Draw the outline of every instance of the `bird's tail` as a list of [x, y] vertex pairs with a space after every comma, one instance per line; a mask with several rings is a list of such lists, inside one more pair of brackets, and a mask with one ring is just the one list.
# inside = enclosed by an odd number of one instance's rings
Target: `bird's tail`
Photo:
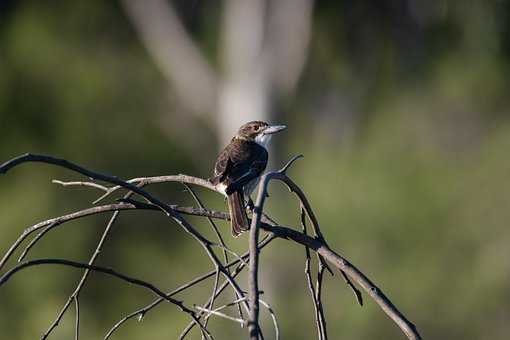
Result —
[[229, 195], [227, 197], [228, 206], [231, 219], [232, 236], [236, 237], [244, 231], [249, 229], [248, 221], [248, 217], [246, 211], [244, 203], [244, 199], [242, 191], [236, 191]]

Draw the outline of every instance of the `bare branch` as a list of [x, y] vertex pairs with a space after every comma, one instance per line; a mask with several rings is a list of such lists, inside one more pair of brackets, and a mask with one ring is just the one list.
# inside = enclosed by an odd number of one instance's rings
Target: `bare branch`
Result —
[[351, 289], [357, 301], [360, 306], [363, 306], [363, 298], [361, 293], [353, 284], [349, 278], [344, 272], [340, 270], [340, 272], [345, 282]]
[[[85, 209], [66, 215], [44, 221], [36, 224], [24, 230], [22, 234], [18, 238], [10, 247], [0, 262], [0, 271], [12, 255], [25, 239], [32, 233], [42, 228], [49, 227], [50, 230], [60, 225], [70, 221], [92, 215], [119, 210], [133, 210], [137, 209], [158, 210], [160, 209], [153, 205], [132, 201], [137, 203], [124, 203], [112, 204]], [[172, 205], [172, 208], [183, 214], [208, 217], [225, 220], [229, 220], [230, 218], [228, 213], [195, 208], [193, 207], [181, 207]]]
[[[313, 302], [316, 326], [318, 334], [318, 339], [321, 340], [325, 339], [324, 329], [322, 325], [323, 313], [322, 309], [320, 308], [313, 284], [311, 274], [311, 259], [310, 252], [309, 248], [305, 246], [305, 258], [306, 256], [305, 265], [305, 276], [307, 281], [307, 285]], [[301, 214], [300, 214], [302, 229], [303, 234], [307, 235], [306, 217], [306, 213], [303, 207], [301, 205]]]
[[52, 179], [52, 183], [61, 185], [65, 187], [70, 186], [82, 186], [91, 187], [102, 190], [103, 191], [108, 191], [108, 188], [99, 184], [93, 182], [75, 181], [70, 181], [66, 182], [54, 179], [53, 181]]
[[369, 295], [379, 306], [397, 325], [409, 339], [421, 339], [421, 338], [414, 324], [409, 321], [396, 307], [377, 286], [368, 279], [362, 272], [346, 259], [332, 250], [323, 242], [303, 234], [290, 228], [279, 226], [272, 226], [265, 224], [261, 224], [260, 227], [273, 233], [278, 237], [296, 242], [309, 248], [322, 256], [332, 265], [336, 268], [345, 272], [347, 276], [354, 281], [366, 291]]
[[[231, 276], [235, 278], [247, 264], [244, 260], [249, 256], [249, 252], [241, 256], [243, 260], [239, 260], [240, 264], [233, 273]], [[276, 236], [269, 234], [259, 243], [258, 247], [261, 249], [271, 242]], [[183, 331], [181, 334], [181, 338], [187, 335], [195, 325], [190, 323]], [[217, 290], [216, 297], [227, 287], [228, 283], [226, 280]], [[246, 297], [243, 293], [242, 299], [240, 297], [238, 306], [240, 306], [240, 303], [246, 301]], [[228, 268], [230, 266], [224, 266]]]
[[[226, 315], [222, 313], [220, 315], [219, 311], [233, 305], [239, 305], [240, 302], [246, 299], [246, 297], [243, 297], [232, 302], [228, 303], [216, 308], [213, 310], [209, 310], [199, 306], [194, 307], [198, 309], [206, 312], [210, 314], [215, 314], [240, 323], [243, 328], [246, 323], [246, 320], [239, 318], [234, 318], [230, 316]], [[280, 339], [278, 322], [276, 316], [276, 315], [271, 307], [268, 303], [261, 299], [259, 299], [259, 303], [263, 305], [268, 311], [272, 319], [275, 330], [275, 339]]]
[[[214, 221], [210, 217], [206, 217], [208, 221], [216, 235], [218, 240], [223, 247], [223, 252], [225, 264], [229, 262], [228, 252], [224, 241]], [[199, 208], [203, 209], [206, 208], [198, 196], [194, 191], [189, 185], [184, 183], [184, 185], [193, 197], [198, 204]], [[208, 308], [211, 309], [213, 308], [216, 291], [218, 288], [219, 271], [215, 277], [214, 287]], [[240, 304], [237, 304], [238, 312], [241, 319], [243, 318], [242, 310]], [[208, 321], [208, 317], [207, 316], [204, 323], [207, 327]], [[243, 261], [236, 252], [235, 257]], [[234, 291], [234, 295], [239, 299], [240, 297]], [[230, 273], [229, 269], [226, 270]]]
[[319, 269], [317, 275], [315, 295], [315, 300], [317, 304], [317, 307], [319, 319], [319, 325], [322, 336], [322, 339], [327, 340], [328, 338], [327, 334], [326, 319], [324, 313], [322, 302], [322, 290], [323, 274], [326, 267], [319, 257]]
[[48, 227], [47, 233], [51, 229], [61, 224], [75, 219], [100, 213], [118, 210], [132, 209], [136, 209], [135, 205], [129, 204], [112, 204], [105, 206], [95, 207], [78, 211], [77, 212], [55, 218], [38, 223], [30, 227], [25, 229], [21, 235], [18, 238], [11, 246], [0, 261], [0, 270], [2, 269], [14, 252], [29, 235], [35, 231], [42, 228]]
[[268, 185], [271, 173], [262, 176], [253, 213], [250, 229], [249, 246], [250, 255], [249, 268], [249, 296], [250, 306], [248, 327], [250, 339], [255, 340], [259, 340], [260, 335], [259, 314], [259, 298], [258, 275], [259, 250], [257, 247], [259, 235], [259, 227], [265, 199], [267, 195], [267, 185]]
[[256, 202], [253, 211], [253, 215], [250, 228], [249, 242], [250, 260], [249, 264], [250, 268], [249, 279], [249, 292], [250, 310], [248, 326], [249, 333], [252, 340], [257, 340], [260, 338], [259, 311], [259, 300], [258, 273], [259, 251], [257, 247], [259, 235], [259, 226], [262, 218], [264, 202], [267, 196], [267, 188], [270, 180], [277, 174], [287, 178], [284, 173], [292, 164], [296, 160], [300, 158], [300, 156], [296, 156], [283, 167], [281, 172], [270, 172], [262, 176], [259, 186]]
[[[312, 249], [340, 270], [345, 272], [348, 277], [352, 279], [366, 291], [389, 317], [399, 326], [409, 339], [421, 339], [415, 327], [391, 302], [378, 287], [373, 284], [365, 275], [344, 258], [330, 250], [323, 237], [320, 229], [316, 228], [317, 239], [313, 239], [304, 234], [288, 228], [277, 226], [273, 226], [268, 228], [278, 236], [287, 239], [291, 239]], [[257, 198], [257, 202], [254, 211], [254, 215], [251, 222], [250, 239], [250, 288], [249, 292], [250, 300], [250, 313], [249, 326], [250, 336], [253, 340], [258, 339], [258, 296], [259, 292], [258, 287], [258, 250], [252, 246], [258, 240], [258, 232], [259, 226], [264, 228], [266, 225], [260, 223], [261, 213], [267, 192], [267, 187], [270, 180], [275, 179], [280, 180], [287, 184], [292, 191], [298, 194], [304, 208], [316, 227], [318, 227], [318, 223], [306, 197], [295, 183], [285, 175], [279, 172], [271, 172], [266, 174], [262, 177]]]
[[[115, 177], [105, 175], [95, 172], [89, 170], [63, 159], [58, 159], [50, 156], [27, 154], [13, 159], [0, 166], [0, 173], [4, 173], [15, 166], [29, 161], [36, 162], [42, 162], [57, 165], [80, 173], [92, 178], [118, 185], [127, 189], [140, 195], [159, 208], [169, 216], [182, 227], [184, 231], [191, 235], [202, 247], [205, 251], [210, 259], [234, 289], [237, 295], [244, 296], [237, 283], [230, 275], [221, 263], [211, 248], [213, 244], [202, 235], [177, 212], [170, 206], [140, 188]], [[246, 303], [244, 308], [249, 309]]]
[[11, 169], [21, 164], [28, 162], [38, 162], [51, 164], [68, 169], [94, 179], [117, 185], [125, 188], [138, 194], [146, 199], [153, 204], [159, 207], [168, 214], [172, 216], [173, 210], [167, 205], [140, 188], [130, 183], [124, 181], [114, 176], [110, 176], [89, 170], [66, 160], [44, 155], [34, 154], [28, 153], [12, 159], [0, 165], [0, 174], [4, 174]]
[[245, 322], [246, 321], [241, 318], [237, 318], [227, 315], [216, 310], [213, 310], [201, 307], [202, 306], [196, 306], [196, 305], [193, 307], [200, 311], [206, 312], [209, 315], [213, 314], [230, 320], [237, 322], [241, 324], [241, 326], [244, 326]]
[[[160, 183], [171, 182], [176, 182], [190, 184], [199, 186], [213, 191], [217, 191], [216, 187], [209, 181], [204, 179], [186, 175], [181, 174], [179, 175], [160, 176], [150, 177], [135, 178], [127, 181], [129, 183], [142, 183], [145, 185]], [[93, 204], [97, 203], [116, 191], [122, 188], [122, 186], [115, 186], [108, 189], [106, 193], [94, 201]]]
[[80, 313], [79, 300], [77, 296], [74, 297], [75, 307], [75, 340], [78, 340], [79, 338], [79, 331], [80, 317]]
[[[252, 217], [250, 235], [250, 252], [227, 264], [222, 264], [212, 249], [216, 246], [228, 251], [227, 247], [222, 244], [215, 244], [198, 232], [181, 214], [189, 214], [227, 220], [230, 217], [226, 213], [188, 207], [180, 207], [164, 203], [140, 187], [148, 183], [140, 179], [137, 186], [114, 177], [91, 171], [65, 160], [47, 156], [26, 154], [0, 165], [0, 173], [4, 173], [10, 169], [25, 162], [42, 162], [64, 167], [94, 179], [116, 185], [127, 190], [127, 197], [133, 192], [145, 198], [149, 203], [143, 203], [132, 200], [125, 202], [86, 209], [39, 223], [25, 230], [9, 249], [0, 262], [0, 269], [29, 234], [40, 229], [45, 233], [57, 226], [75, 219], [108, 211], [128, 210], [139, 209], [149, 209], [164, 212], [177, 223], [201, 245], [215, 267], [214, 270], [178, 288], [172, 295], [184, 290], [220, 272], [226, 281], [219, 287], [213, 290], [217, 293], [210, 295], [213, 299], [230, 285], [239, 296], [244, 307], [249, 310], [248, 328], [252, 339], [262, 338], [258, 318], [259, 307], [258, 270], [258, 255], [264, 241], [258, 244], [259, 230], [261, 228], [269, 233], [266, 244], [276, 237], [288, 240], [304, 246], [318, 255], [319, 269], [314, 293], [315, 305], [322, 314], [321, 291], [323, 271], [328, 268], [327, 263], [340, 271], [350, 286], [354, 288], [353, 282], [362, 288], [397, 325], [409, 339], [421, 339], [415, 327], [392, 303], [378, 287], [374, 284], [358, 269], [346, 259], [331, 249], [326, 242], [319, 228], [318, 222], [306, 197], [299, 187], [285, 175], [286, 166], [281, 171], [267, 173], [262, 179]], [[302, 221], [307, 217], [312, 223], [316, 237], [311, 237], [302, 232], [276, 224], [262, 212], [268, 185], [271, 180], [283, 181], [299, 198], [302, 209]], [[127, 316], [117, 323], [107, 335], [107, 337], [129, 318], [143, 315], [162, 301], [167, 301], [178, 305], [183, 311], [187, 312], [201, 329], [203, 337], [208, 338], [212, 337], [200, 322], [198, 317], [180, 301], [174, 299], [147, 282], [126, 276], [111, 269], [83, 263], [58, 259], [42, 259], [19, 263], [0, 277], [0, 286], [8, 280], [14, 273], [27, 267], [44, 264], [57, 264], [98, 271], [115, 276], [127, 282], [143, 286], [158, 295], [158, 300]], [[245, 265], [242, 261], [247, 255], [250, 259], [249, 288], [249, 306], [247, 306], [245, 295], [236, 282], [235, 278]], [[79, 303], [77, 294], [74, 298], [76, 310], [76, 325], [75, 338], [78, 337], [79, 315]], [[195, 178], [196, 183], [214, 191], [214, 186], [205, 180]], [[319, 325], [324, 338], [326, 337], [325, 319], [321, 320], [319, 315]], [[236, 270], [231, 274], [226, 268], [238, 263]], [[31, 243], [35, 244], [42, 236], [37, 235]]]
[[[306, 215], [312, 224], [315, 233], [317, 238], [326, 244], [324, 237], [320, 229], [318, 221], [312, 208], [306, 196], [300, 188], [287, 176], [278, 176], [278, 178], [274, 178], [283, 181], [287, 185], [288, 189], [296, 195], [300, 202], [301, 207], [306, 211]], [[353, 285], [348, 276], [346, 276], [343, 272], [342, 275], [349, 288], [352, 290], [360, 306], [363, 304], [362, 293]], [[290, 164], [301, 157], [295, 156], [282, 169], [278, 171], [278, 175], [285, 175], [285, 172]], [[325, 266], [332, 276], [334, 274], [327, 264], [321, 259], [319, 254], [319, 261]]]
[[291, 158], [279, 171], [281, 173], [286, 174], [286, 171], [292, 166], [295, 161], [305, 157], [301, 154], [300, 154]]
[[29, 243], [25, 248], [19, 257], [17, 261], [20, 262], [25, 258], [28, 253], [37, 242], [48, 232], [54, 227], [56, 226], [55, 224], [51, 224], [47, 226], [36, 235]]
[[[345, 272], [349, 271], [348, 275], [366, 291], [389, 317], [397, 324], [410, 339], [421, 339], [414, 325], [409, 321], [405, 317], [391, 302], [380, 289], [375, 286], [370, 280], [348, 261], [328, 248], [328, 246], [318, 240], [305, 235], [289, 228], [281, 226], [273, 225], [263, 222], [260, 227], [270, 233], [272, 239], [276, 237], [293, 241], [306, 246], [310, 249], [316, 251], [337, 268]], [[136, 207], [130, 204], [115, 204], [91, 208], [71, 214], [73, 219], [77, 216], [86, 216], [107, 211], [111, 211], [121, 209], [136, 209]], [[229, 214], [192, 208], [180, 208], [173, 206], [180, 211], [185, 210], [191, 214], [201, 216], [208, 216], [228, 220]], [[201, 278], [196, 282], [191, 284], [191, 286], [205, 279], [214, 275], [215, 271], [207, 273], [207, 277]], [[140, 314], [144, 314], [142, 310], [126, 318], [122, 323]], [[19, 238], [15, 243], [20, 243], [24, 240]], [[239, 263], [237, 259], [231, 263]], [[246, 258], [247, 254], [243, 254], [243, 258]], [[155, 304], [158, 304], [164, 300], [161, 300]], [[7, 253], [4, 259], [8, 258]], [[9, 251], [14, 248], [14, 244]], [[50, 219], [48, 224], [52, 223]], [[188, 288], [187, 285], [184, 289]], [[68, 217], [69, 215], [63, 216]]]
[[[79, 315], [79, 295], [89, 276], [91, 270], [86, 269], [76, 287], [59, 313], [56, 318], [42, 337], [43, 340], [47, 338], [52, 331], [57, 327], [73, 299], [75, 303], [76, 313], [76, 337], [78, 337]], [[119, 210], [116, 210], [110, 219], [98, 243], [94, 252], [88, 262], [88, 265], [94, 265], [95, 261], [100, 253], [103, 245], [115, 222], [120, 214]], [[30, 246], [32, 246], [53, 226], [51, 225], [42, 230], [32, 241], [22, 254], [26, 254]], [[129, 192], [123, 197], [128, 198], [133, 192]]]
[[272, 308], [268, 303], [261, 299], [259, 299], [259, 303], [266, 307], [272, 318], [275, 330], [275, 338], [276, 340], [280, 339], [279, 328], [276, 316]]
[[190, 315], [191, 318], [203, 329], [204, 327], [196, 317], [194, 312], [183, 304], [182, 301], [174, 299], [168, 296], [162, 291], [151, 283], [126, 275], [109, 268], [73, 261], [62, 259], [38, 259], [20, 263], [8, 271], [0, 277], [0, 287], [4, 284], [15, 274], [20, 271], [29, 267], [50, 264], [62, 265], [72, 267], [86, 269], [103, 273], [134, 285], [146, 288], [165, 300], [177, 306], [182, 311]]

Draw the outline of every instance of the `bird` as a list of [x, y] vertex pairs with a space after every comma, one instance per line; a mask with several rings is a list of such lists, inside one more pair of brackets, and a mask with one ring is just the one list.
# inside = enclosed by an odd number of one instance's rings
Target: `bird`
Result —
[[245, 198], [251, 202], [250, 195], [257, 186], [261, 176], [266, 168], [268, 160], [268, 151], [267, 147], [272, 135], [285, 129], [286, 125], [271, 125], [262, 121], [250, 121], [240, 127], [236, 134], [220, 153], [217, 158], [214, 167], [214, 176], [209, 180], [226, 198], [230, 216], [232, 235], [237, 238], [243, 231], [249, 230], [248, 217], [246, 211]]

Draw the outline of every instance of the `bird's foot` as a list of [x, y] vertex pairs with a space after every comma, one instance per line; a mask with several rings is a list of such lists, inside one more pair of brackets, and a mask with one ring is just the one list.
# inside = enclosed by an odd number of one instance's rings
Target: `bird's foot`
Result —
[[255, 206], [251, 198], [252, 197], [249, 197], [246, 203], [246, 205], [247, 209], [251, 212], [253, 212], [254, 208], [255, 208]]

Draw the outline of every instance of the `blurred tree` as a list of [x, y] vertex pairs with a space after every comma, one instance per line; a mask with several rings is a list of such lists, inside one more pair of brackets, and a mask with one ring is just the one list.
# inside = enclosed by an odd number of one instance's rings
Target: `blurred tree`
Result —
[[170, 3], [165, 0], [151, 0], [142, 2], [135, 0], [123, 0], [123, 4], [140, 37], [158, 65], [175, 90], [185, 111], [199, 115], [218, 131], [220, 144], [226, 143], [237, 128], [247, 121], [258, 119], [268, 121], [274, 117], [273, 97], [278, 94], [291, 95], [302, 71], [308, 52], [312, 13], [312, 0], [284, 0], [280, 1], [252, 0], [228, 0], [223, 3], [222, 27], [220, 37], [216, 38], [220, 47], [215, 49], [222, 59], [220, 67], [214, 68], [193, 37], [187, 31]]

